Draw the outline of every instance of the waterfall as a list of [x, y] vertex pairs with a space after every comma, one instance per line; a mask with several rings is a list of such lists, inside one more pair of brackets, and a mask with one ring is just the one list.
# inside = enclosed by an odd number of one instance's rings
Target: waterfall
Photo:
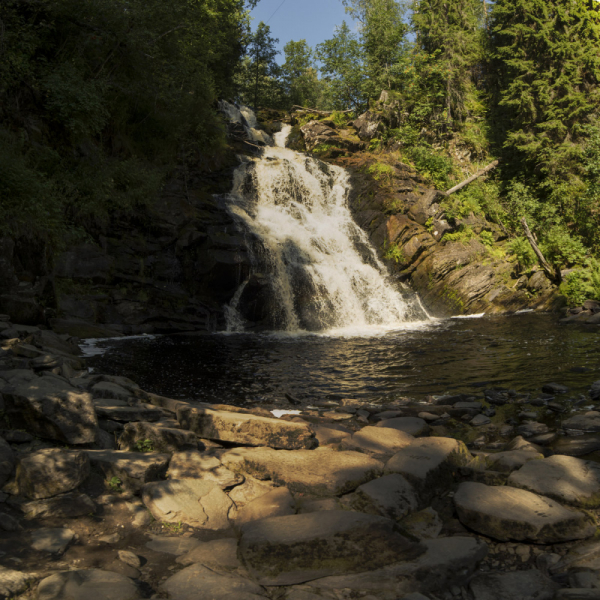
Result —
[[[251, 321], [261, 320], [267, 328], [286, 331], [385, 330], [397, 328], [409, 321], [426, 320], [427, 316], [414, 294], [403, 295], [391, 280], [364, 231], [355, 223], [348, 207], [349, 177], [347, 171], [284, 147], [291, 128], [286, 126], [274, 136], [275, 146], [265, 146], [260, 157], [243, 159], [234, 176], [234, 186], [226, 201], [229, 210], [256, 242], [251, 253], [253, 273], [243, 283], [225, 313], [233, 319], [228, 324], [228, 331], [240, 331], [240, 317], [247, 318], [243, 304], [254, 306]], [[229, 106], [223, 110], [231, 120], [231, 115], [247, 128], [248, 137], [257, 136], [256, 119], [250, 109]], [[256, 296], [262, 299], [261, 307], [256, 308]]]

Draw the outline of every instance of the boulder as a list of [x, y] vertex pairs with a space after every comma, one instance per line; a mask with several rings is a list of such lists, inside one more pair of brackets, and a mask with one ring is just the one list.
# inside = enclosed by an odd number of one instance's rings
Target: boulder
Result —
[[597, 401], [600, 400], [600, 380], [595, 382], [591, 385], [589, 392], [590, 396], [593, 401]]
[[117, 573], [96, 569], [75, 570], [56, 573], [42, 580], [37, 588], [37, 600], [91, 600], [137, 600], [144, 597], [137, 585], [132, 579]]
[[547, 544], [586, 538], [595, 534], [595, 527], [584, 513], [565, 507], [550, 499], [521, 489], [505, 486], [496, 487], [473, 482], [463, 482], [453, 498], [460, 521], [465, 525], [484, 535], [503, 541], [513, 540]]
[[173, 479], [196, 478], [215, 482], [223, 489], [231, 488], [242, 483], [245, 479], [242, 475], [235, 473], [224, 467], [219, 459], [213, 456], [208, 456], [198, 451], [176, 452], [172, 457], [167, 475], [169, 479]]
[[375, 479], [358, 487], [354, 495], [352, 506], [356, 510], [367, 513], [376, 514], [398, 521], [410, 512], [414, 512], [418, 505], [418, 497], [414, 488], [402, 475], [392, 474]]
[[414, 536], [419, 539], [428, 539], [437, 538], [443, 527], [443, 523], [437, 512], [432, 507], [428, 507], [418, 512], [410, 513], [407, 517], [402, 520], [401, 525], [403, 529]]
[[352, 124], [361, 140], [368, 141], [376, 137], [379, 132], [381, 132], [383, 125], [383, 119], [382, 115], [371, 111], [367, 111], [354, 120]]
[[225, 570], [236, 570], [242, 566], [237, 554], [237, 548], [238, 544], [237, 539], [230, 538], [220, 539], [205, 542], [199, 542], [197, 546], [177, 558], [176, 562], [185, 566], [193, 564], [201, 564], [208, 567], [213, 567]]
[[25, 592], [32, 582], [38, 577], [36, 573], [25, 573], [0, 566], [0, 598], [14, 598]]
[[9, 444], [0, 436], [0, 488], [4, 485], [11, 475], [15, 464], [15, 458], [12, 450]]
[[265, 448], [240, 448], [225, 452], [221, 457], [223, 464], [235, 472], [247, 473], [261, 479], [271, 479], [276, 485], [285, 485], [293, 492], [308, 493], [320, 496], [336, 496], [352, 491], [362, 484], [382, 474], [383, 463], [358, 452], [337, 452], [329, 448], [290, 451]]
[[87, 454], [81, 451], [70, 451], [57, 448], [47, 448], [24, 456], [19, 460], [16, 471], [16, 481], [20, 495], [33, 500], [48, 498], [73, 490], [83, 483], [90, 473], [90, 463]]
[[542, 390], [545, 393], [554, 395], [555, 394], [564, 394], [568, 393], [569, 389], [567, 386], [561, 384], [555, 383], [550, 383], [543, 385]]
[[147, 483], [142, 490], [142, 500], [157, 521], [172, 523], [185, 523], [195, 528], [219, 531], [229, 529], [230, 525], [228, 515], [233, 503], [216, 482], [191, 479], [181, 479]]
[[47, 552], [54, 554], [62, 554], [74, 538], [75, 534], [72, 530], [64, 528], [43, 528], [31, 531], [32, 548], [38, 551]]
[[24, 514], [26, 519], [41, 519], [54, 518], [59, 519], [80, 517], [92, 514], [96, 512], [96, 506], [89, 496], [82, 494], [77, 494], [69, 493], [46, 499], [36, 500], [22, 504], [20, 507]]
[[193, 432], [149, 423], [143, 422], [131, 422], [126, 424], [123, 431], [119, 439], [118, 445], [121, 450], [132, 451], [137, 450], [140, 443], [149, 443], [154, 451], [168, 453], [178, 452], [180, 450], [197, 450], [198, 446], [198, 442], [196, 436]]
[[229, 497], [233, 500], [238, 509], [272, 490], [277, 486], [271, 481], [261, 481], [249, 475], [242, 476], [238, 474], [235, 474], [243, 479], [243, 483], [238, 485], [228, 492]]
[[296, 511], [295, 503], [294, 499], [286, 487], [278, 487], [254, 500], [247, 504], [236, 513], [235, 520], [236, 527], [240, 527], [247, 523], [258, 520], [271, 517], [293, 515]]
[[49, 377], [39, 377], [29, 381], [15, 380], [11, 386], [2, 390], [5, 404], [5, 413], [10, 423], [16, 428], [21, 428], [41, 437], [75, 445], [92, 443], [96, 440], [97, 418], [90, 394], [80, 391], [59, 378]]
[[600, 435], [594, 434], [586, 434], [573, 437], [560, 437], [552, 446], [552, 450], [554, 454], [570, 456], [584, 456], [591, 453], [600, 450]]
[[424, 552], [424, 547], [407, 538], [393, 521], [378, 516], [342, 511], [325, 511], [303, 514], [269, 518], [247, 524], [242, 529], [239, 550], [240, 555], [253, 577], [263, 585], [293, 585], [326, 576], [366, 571], [399, 561], [412, 559]]
[[99, 398], [124, 400], [126, 401], [134, 395], [128, 390], [113, 382], [101, 381], [92, 386], [91, 390], [90, 390], [94, 399]]
[[130, 452], [112, 450], [86, 450], [92, 467], [101, 470], [109, 482], [113, 478], [119, 481], [118, 485], [127, 490], [136, 492], [140, 490], [144, 484], [164, 478], [169, 464], [170, 455], [166, 454]]
[[255, 583], [238, 575], [230, 574], [225, 575], [214, 571], [200, 564], [194, 564], [178, 572], [160, 585], [160, 590], [166, 593], [170, 600], [263, 600], [268, 597], [263, 588]]
[[414, 437], [404, 431], [392, 428], [367, 426], [353, 434], [350, 439], [346, 439], [343, 443], [344, 448], [350, 450], [356, 450], [367, 453], [378, 459], [386, 459], [390, 457], [399, 450], [409, 445], [414, 441]]
[[177, 419], [183, 428], [194, 432], [201, 438], [254, 446], [267, 446], [273, 448], [289, 449], [314, 448], [317, 444], [314, 432], [306, 423], [300, 423], [249, 414], [213, 410], [206, 408], [194, 408], [187, 406], [180, 406], [177, 411]]
[[304, 139], [306, 149], [311, 153], [316, 147], [325, 145], [348, 150], [354, 152], [365, 148], [367, 145], [356, 136], [347, 132], [346, 136], [339, 131], [323, 123], [316, 121], [310, 121], [304, 125], [300, 129]]
[[432, 218], [438, 211], [440, 202], [445, 196], [445, 194], [436, 190], [429, 189], [422, 193], [418, 198], [411, 206], [408, 212], [408, 216], [419, 224], [424, 226], [430, 218]]
[[500, 573], [479, 573], [469, 582], [469, 588], [477, 600], [553, 600], [555, 592], [561, 587], [546, 575], [537, 569], [530, 570]]
[[492, 454], [486, 457], [486, 462], [490, 469], [500, 472], [509, 473], [521, 467], [529, 461], [543, 459], [544, 455], [540, 453], [526, 449], [524, 450], [519, 450], [505, 451]]
[[598, 463], [579, 459], [572, 456], [556, 455], [545, 459], [529, 462], [511, 474], [508, 480], [508, 485], [525, 489], [554, 499], [562, 503], [582, 508], [596, 508], [600, 506], [600, 467]]
[[588, 412], [574, 416], [562, 422], [562, 426], [567, 434], [571, 433], [575, 435], [579, 435], [582, 433], [591, 433], [600, 432], [600, 412], [596, 411], [588, 411]]
[[383, 420], [377, 423], [376, 427], [383, 428], [392, 428], [406, 433], [415, 437], [426, 435], [431, 429], [425, 420], [417, 417], [398, 417], [395, 418]]

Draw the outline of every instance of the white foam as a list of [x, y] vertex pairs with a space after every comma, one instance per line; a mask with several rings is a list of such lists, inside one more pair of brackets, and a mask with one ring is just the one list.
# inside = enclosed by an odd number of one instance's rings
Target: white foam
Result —
[[142, 339], [151, 340], [156, 339], [157, 335], [143, 334], [140, 335], [100, 338], [87, 338], [83, 340], [81, 344], [79, 344], [83, 357], [87, 357], [100, 356], [106, 353], [110, 348], [100, 348], [96, 345], [101, 342], [130, 340], [133, 339]]
[[290, 410], [276, 409], [271, 411], [271, 412], [276, 418], [280, 418], [281, 416], [289, 414], [294, 415], [300, 415], [302, 411], [296, 410]]
[[463, 315], [459, 315], [453, 316], [450, 318], [455, 319], [476, 319], [481, 318], [485, 316], [485, 313], [477, 313], [479, 314]]

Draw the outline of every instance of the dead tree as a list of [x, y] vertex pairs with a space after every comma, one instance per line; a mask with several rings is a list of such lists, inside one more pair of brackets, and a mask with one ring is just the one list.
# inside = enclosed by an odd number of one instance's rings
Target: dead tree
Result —
[[446, 192], [445, 193], [447, 196], [462, 189], [472, 182], [484, 175], [495, 168], [499, 164], [499, 160], [495, 160], [479, 171], [465, 180], [455, 186]]
[[521, 220], [525, 234], [533, 250], [537, 257], [542, 268], [550, 280], [558, 285], [562, 280], [560, 268], [553, 269], [551, 265], [546, 260], [537, 244], [535, 239], [528, 226], [528, 225], [524, 216]]

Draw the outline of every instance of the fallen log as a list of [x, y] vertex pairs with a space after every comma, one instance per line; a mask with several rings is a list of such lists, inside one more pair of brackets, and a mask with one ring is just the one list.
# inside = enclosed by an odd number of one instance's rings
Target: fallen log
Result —
[[537, 244], [535, 239], [528, 226], [528, 225], [524, 216], [521, 220], [525, 234], [533, 250], [537, 257], [542, 268], [550, 280], [558, 285], [562, 281], [560, 270], [559, 268], [553, 269], [549, 263], [546, 260]]
[[495, 168], [499, 164], [499, 160], [495, 160], [479, 171], [465, 180], [455, 186], [449, 190], [444, 193], [447, 195], [449, 195], [457, 191], [458, 191]]
[[335, 113], [333, 112], [346, 113], [350, 113], [354, 111], [351, 109], [340, 111], [321, 111], [316, 109], [294, 105], [290, 110], [290, 112], [304, 111], [317, 114], [326, 116]]

